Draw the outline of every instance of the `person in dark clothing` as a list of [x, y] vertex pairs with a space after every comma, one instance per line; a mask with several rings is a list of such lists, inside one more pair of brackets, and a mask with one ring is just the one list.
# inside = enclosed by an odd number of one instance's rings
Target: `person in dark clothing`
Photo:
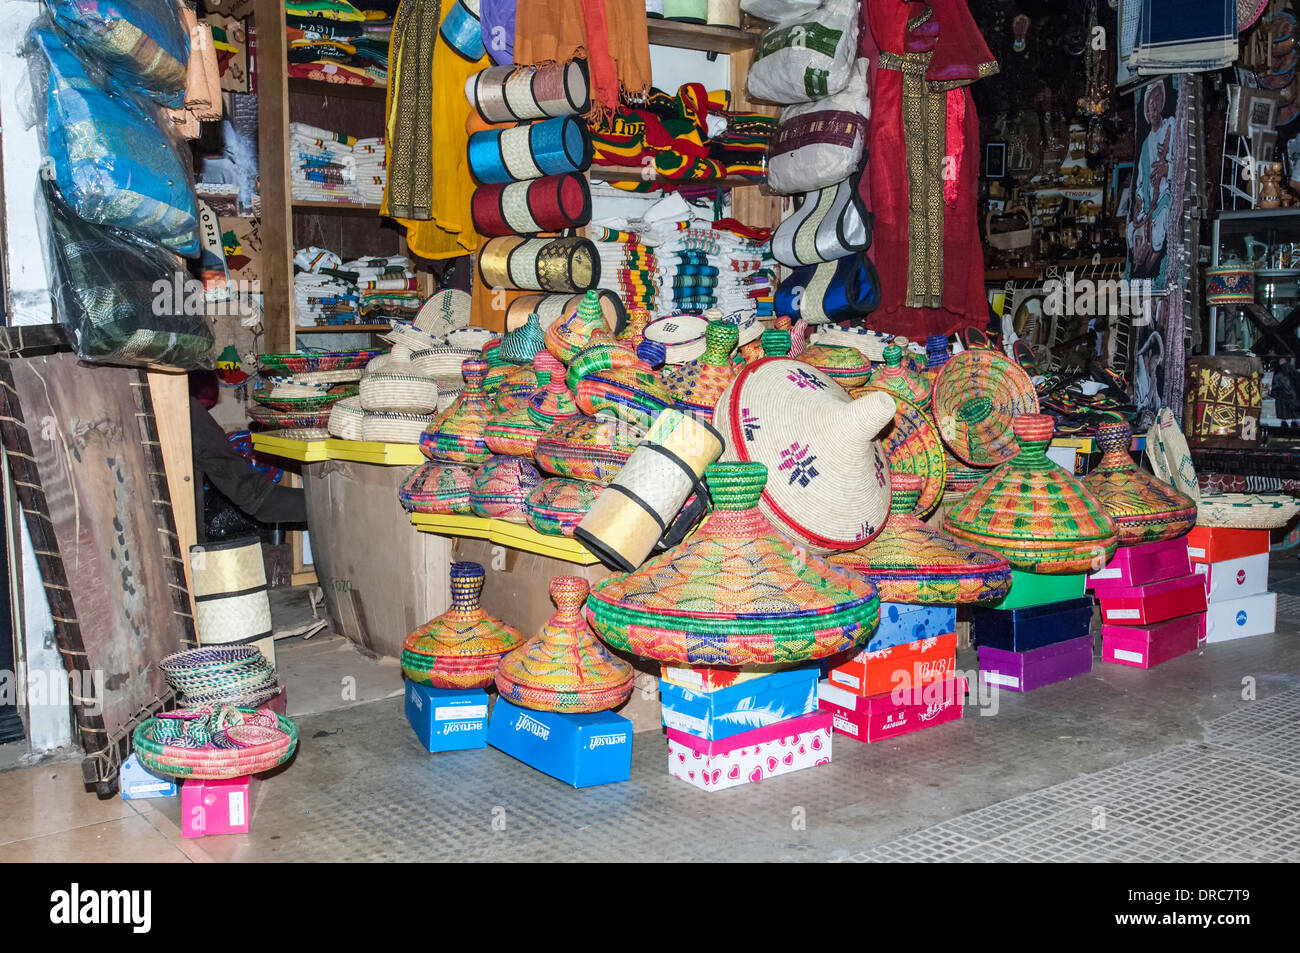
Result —
[[202, 516], [204, 512], [203, 487], [205, 479], [246, 515], [262, 523], [305, 523], [307, 519], [304, 490], [297, 488], [283, 487], [271, 482], [264, 473], [257, 470], [231, 446], [224, 430], [211, 415], [201, 399], [204, 392], [203, 381], [191, 381], [190, 409], [194, 481], [200, 540], [206, 537]]

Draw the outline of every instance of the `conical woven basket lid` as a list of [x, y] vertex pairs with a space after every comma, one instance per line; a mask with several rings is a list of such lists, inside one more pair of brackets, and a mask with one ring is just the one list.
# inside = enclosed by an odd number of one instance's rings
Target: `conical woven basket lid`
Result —
[[634, 673], [631, 665], [611, 653], [592, 633], [583, 617], [582, 608], [588, 594], [588, 581], [579, 577], [555, 577], [549, 589], [558, 611], [533, 638], [503, 658], [495, 680], [502, 697], [534, 709], [570, 712], [597, 711], [615, 707], [629, 697], [633, 686]]
[[656, 557], [629, 574], [612, 576], [596, 585], [588, 604], [588, 615], [600, 636], [612, 645], [660, 661], [707, 665], [738, 665], [803, 661], [828, 656], [863, 643], [878, 624], [878, 599], [873, 585], [814, 556], [794, 549], [773, 527], [756, 505], [768, 476], [768, 468], [756, 463], [710, 464], [705, 476], [715, 508], [686, 543]]
[[1103, 567], [1115, 551], [1117, 540], [1115, 524], [1099, 502], [1081, 482], [1045, 455], [1055, 426], [1052, 416], [1028, 414], [1015, 417], [1014, 428], [1020, 450], [1016, 457], [993, 470], [949, 511], [944, 527], [955, 538], [1005, 556], [1015, 569], [1046, 574], [1069, 574], [1095, 571]]
[[1187, 533], [1196, 523], [1197, 507], [1194, 501], [1168, 484], [1139, 469], [1130, 456], [1131, 430], [1127, 422], [1102, 423], [1098, 428], [1098, 444], [1103, 453], [1101, 461], [1083, 480], [1084, 485], [1093, 493], [1117, 524], [1120, 546], [1174, 539]]
[[931, 401], [931, 389], [930, 384], [923, 375], [903, 366], [903, 350], [898, 344], [891, 344], [884, 349], [884, 365], [872, 372], [869, 383], [880, 387], [909, 399], [923, 408], [929, 408]]
[[465, 657], [502, 655], [525, 642], [524, 635], [511, 626], [488, 615], [479, 604], [485, 577], [484, 567], [475, 562], [454, 562], [450, 568], [451, 606], [446, 612], [410, 633], [404, 642], [403, 651], [430, 657], [452, 656]]
[[513, 367], [510, 372], [498, 382], [498, 386], [492, 394], [494, 409], [500, 412], [514, 409], [522, 405], [526, 405], [530, 397], [539, 389], [545, 386], [546, 381], [541, 379], [534, 367]]
[[1012, 432], [1012, 421], [1017, 415], [1039, 413], [1039, 404], [1036, 392], [1027, 374], [1016, 364], [1001, 354], [987, 349], [971, 349], [959, 353], [946, 362], [935, 381], [932, 400], [932, 411], [944, 442], [956, 456], [969, 465], [980, 467], [990, 467], [1007, 460], [1019, 453]]
[[543, 401], [552, 375], [551, 367], [559, 365], [548, 352], [542, 351], [535, 359], [536, 370], [533, 374], [535, 386], [526, 397], [518, 401], [503, 401], [499, 396], [496, 405], [497, 409], [484, 426], [484, 440], [489, 450], [495, 454], [509, 454], [532, 457], [537, 441], [550, 427], [544, 415], [540, 423], [534, 416], [530, 403], [532, 397], [537, 396]]
[[575, 310], [552, 322], [545, 330], [544, 341], [546, 349], [558, 360], [566, 364], [581, 350], [598, 343], [613, 343], [613, 337], [606, 322], [599, 293], [590, 289], [582, 298]]
[[488, 365], [484, 360], [465, 360], [462, 366], [465, 382], [465, 390], [448, 411], [440, 416], [433, 427], [425, 431], [420, 440], [422, 451], [434, 461], [451, 463], [481, 464], [491, 455], [483, 439], [483, 428], [493, 412], [493, 403], [482, 388]]
[[498, 349], [502, 360], [514, 365], [530, 364], [544, 347], [544, 334], [538, 315], [531, 311], [525, 324], [518, 328], [505, 334]]
[[722, 459], [759, 462], [767, 466], [770, 475], [760, 505], [765, 516], [791, 539], [819, 554], [858, 548], [880, 531], [889, 510], [889, 471], [883, 448], [874, 438], [894, 418], [895, 402], [889, 395], [874, 391], [855, 401], [845, 390], [817, 369], [791, 358], [766, 358], [743, 368], [717, 402], [713, 423], [728, 443]]
[[537, 354], [535, 363], [538, 373], [547, 375], [547, 383], [545, 387], [537, 390], [528, 400], [529, 414], [535, 424], [548, 428], [557, 422], [576, 416], [580, 412], [565, 381], [565, 368], [549, 351]]
[[731, 361], [731, 355], [737, 346], [739, 338], [737, 325], [723, 321], [713, 321], [707, 326], [705, 353], [701, 357], [683, 364], [667, 366], [661, 374], [673, 400], [673, 406], [711, 421], [716, 402], [726, 388], [734, 379], [740, 369]]
[[[935, 511], [944, 498], [950, 458], [945, 450], [936, 425], [928, 412], [909, 398], [892, 391], [886, 391], [894, 399], [896, 407], [893, 422], [881, 434], [880, 441], [885, 451], [891, 474], [906, 473], [920, 476], [922, 484], [914, 515], [923, 518]], [[855, 399], [865, 395], [868, 391], [884, 389], [879, 385], [870, 383], [861, 388], [855, 389], [852, 393]]]
[[996, 554], [975, 549], [927, 525], [912, 515], [923, 481], [916, 475], [895, 472], [892, 477], [892, 508], [881, 533], [865, 546], [852, 552], [834, 554], [827, 559], [834, 565], [861, 573], [876, 585], [880, 598], [887, 602], [936, 604], [972, 603], [996, 601], [1006, 595], [1011, 586], [1011, 568], [1007, 560]]

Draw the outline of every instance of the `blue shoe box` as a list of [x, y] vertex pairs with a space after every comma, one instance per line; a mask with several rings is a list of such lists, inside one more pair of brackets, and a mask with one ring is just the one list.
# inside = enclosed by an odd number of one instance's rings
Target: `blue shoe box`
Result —
[[1093, 609], [1092, 598], [1087, 596], [1063, 601], [1013, 609], [973, 607], [971, 618], [971, 636], [973, 645], [1014, 652], [1024, 652], [1089, 635]]
[[479, 689], [458, 690], [434, 688], [408, 680], [405, 703], [406, 716], [424, 748], [431, 753], [485, 748], [487, 743], [488, 696], [486, 691]]
[[709, 693], [696, 692], [664, 680], [660, 680], [660, 699], [663, 722], [668, 728], [713, 741], [719, 740], [818, 711], [816, 690], [820, 672], [816, 664], [764, 676]]
[[956, 611], [955, 607], [917, 605], [880, 602], [880, 624], [863, 650], [873, 652], [951, 633], [956, 632]]
[[568, 714], [529, 710], [498, 696], [487, 731], [487, 743], [535, 769], [575, 787], [580, 788], [628, 780], [630, 776], [633, 731], [631, 720], [610, 712]]
[[136, 754], [132, 753], [122, 764], [119, 771], [119, 787], [122, 800], [170, 797], [178, 796], [179, 786], [174, 778], [156, 773], [141, 764]]

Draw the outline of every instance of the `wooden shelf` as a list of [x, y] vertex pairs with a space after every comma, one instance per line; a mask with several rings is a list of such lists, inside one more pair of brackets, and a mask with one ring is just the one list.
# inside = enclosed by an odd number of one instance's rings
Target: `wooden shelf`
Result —
[[394, 326], [387, 324], [341, 324], [337, 325], [325, 325], [295, 326], [295, 334], [310, 333], [381, 333], [391, 331]]
[[603, 166], [593, 165], [587, 170], [592, 181], [619, 182], [644, 182], [657, 185], [674, 185], [684, 187], [723, 188], [754, 187], [766, 187], [765, 180], [754, 180], [741, 176], [731, 176], [719, 179], [676, 179], [660, 175], [647, 178], [641, 173], [641, 167]]
[[650, 44], [707, 52], [727, 54], [753, 49], [762, 33], [758, 31], [667, 20], [659, 18], [647, 18], [647, 24]]
[[367, 86], [356, 84], [335, 83], [290, 76], [288, 80], [288, 89], [290, 93], [302, 93], [325, 96], [333, 96], [382, 103], [386, 102], [387, 87]]
[[300, 211], [311, 214], [364, 215], [378, 215], [381, 207], [379, 204], [368, 204], [344, 202], [309, 200], [293, 200], [291, 206], [294, 211]]
[[459, 536], [482, 539], [512, 548], [582, 565], [596, 565], [600, 560], [577, 540], [568, 537], [544, 535], [527, 526], [501, 520], [459, 515], [439, 515], [415, 512], [411, 517], [412, 524], [421, 532], [447, 536]]

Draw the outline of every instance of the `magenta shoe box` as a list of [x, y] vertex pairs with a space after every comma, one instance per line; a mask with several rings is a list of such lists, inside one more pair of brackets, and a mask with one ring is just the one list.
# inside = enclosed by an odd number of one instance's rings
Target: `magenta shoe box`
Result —
[[1187, 575], [1192, 571], [1186, 536], [1173, 540], [1119, 548], [1106, 567], [1088, 576], [1087, 587], [1102, 598], [1114, 590], [1139, 586]]
[[1013, 652], [982, 646], [978, 648], [980, 682], [1014, 691], [1024, 692], [1091, 672], [1093, 656], [1093, 638], [1089, 635], [1023, 652]]
[[818, 685], [818, 702], [822, 711], [832, 714], [834, 731], [860, 741], [870, 743], [892, 738], [960, 719], [967, 691], [966, 680], [959, 675], [945, 681], [932, 683], [910, 691], [867, 696], [862, 696], [824, 681]]
[[1148, 626], [1103, 625], [1102, 630], [1102, 656], [1105, 661], [1143, 668], [1150, 668], [1176, 657], [1194, 651], [1204, 638], [1206, 616], [1203, 612], [1168, 620]]
[[194, 838], [205, 836], [249, 832], [254, 799], [259, 781], [255, 776], [243, 776], [224, 780], [184, 780], [181, 785], [181, 825], [183, 837]]

